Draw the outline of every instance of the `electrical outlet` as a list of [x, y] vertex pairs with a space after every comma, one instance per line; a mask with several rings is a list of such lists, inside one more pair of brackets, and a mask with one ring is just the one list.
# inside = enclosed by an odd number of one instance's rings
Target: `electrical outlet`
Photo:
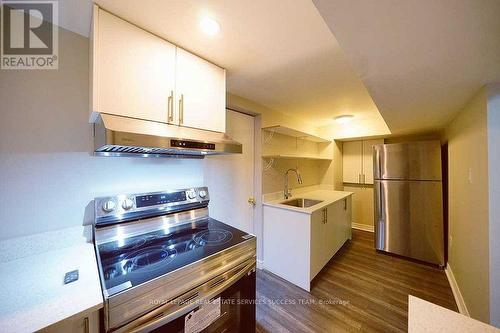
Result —
[[78, 280], [79, 276], [79, 271], [78, 269], [66, 273], [64, 279], [64, 284], [67, 284]]

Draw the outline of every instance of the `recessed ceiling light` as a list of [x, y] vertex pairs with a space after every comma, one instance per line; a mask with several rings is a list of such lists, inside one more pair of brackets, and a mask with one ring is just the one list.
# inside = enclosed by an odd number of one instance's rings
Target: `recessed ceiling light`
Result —
[[204, 33], [205, 33], [210, 36], [215, 36], [220, 30], [220, 26], [218, 22], [213, 19], [206, 17], [207, 18], [203, 18], [200, 22], [200, 27]]
[[349, 123], [353, 118], [353, 115], [342, 115], [334, 118], [336, 122], [342, 125]]

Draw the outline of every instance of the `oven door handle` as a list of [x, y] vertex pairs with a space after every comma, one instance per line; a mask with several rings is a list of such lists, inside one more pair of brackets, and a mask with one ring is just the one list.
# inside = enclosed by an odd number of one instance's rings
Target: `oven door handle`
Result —
[[[202, 300], [209, 300], [219, 294], [224, 290], [228, 288], [249, 272], [255, 269], [255, 257], [249, 262], [245, 262], [222, 275], [234, 274], [219, 284], [220, 276], [208, 281], [196, 289], [201, 289], [197, 298], [191, 300], [188, 295], [196, 294], [191, 291], [178, 297], [173, 301], [166, 304], [148, 314], [146, 320], [140, 318], [116, 330], [115, 332], [128, 332], [133, 333], [146, 332], [162, 326], [167, 323], [191, 311], [199, 306]], [[182, 299], [189, 299], [189, 301], [182, 305]], [[171, 312], [171, 308], [177, 306], [179, 308]], [[207, 286], [206, 292], [201, 291]], [[214, 288], [209, 286], [217, 285]]]

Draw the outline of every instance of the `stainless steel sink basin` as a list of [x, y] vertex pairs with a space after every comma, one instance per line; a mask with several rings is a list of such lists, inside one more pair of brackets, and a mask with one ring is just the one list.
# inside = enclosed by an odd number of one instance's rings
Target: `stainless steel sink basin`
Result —
[[296, 207], [303, 208], [311, 207], [312, 206], [320, 203], [324, 201], [320, 200], [317, 200], [301, 198], [297, 198], [282, 202], [282, 204]]

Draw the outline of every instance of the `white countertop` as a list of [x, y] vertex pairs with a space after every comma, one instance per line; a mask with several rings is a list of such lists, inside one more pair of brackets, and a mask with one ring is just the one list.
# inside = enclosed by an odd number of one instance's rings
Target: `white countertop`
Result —
[[[264, 200], [263, 205], [282, 209], [294, 211], [307, 214], [311, 214], [316, 211], [321, 209], [335, 202], [343, 199], [353, 194], [353, 192], [339, 191], [331, 190], [320, 189], [316, 190], [308, 191], [305, 192], [295, 193], [292, 197], [287, 200], [282, 198], [280, 199]], [[282, 202], [295, 199], [296, 198], [303, 198], [317, 200], [321, 200], [322, 202], [313, 206], [305, 208], [296, 207], [282, 204], [280, 203]]]
[[[87, 242], [83, 234], [83, 227], [76, 227], [30, 236], [11, 239], [0, 242], [0, 251], [3, 251], [0, 260], [0, 326], [2, 332], [33, 332], [75, 315], [81, 314], [99, 309], [103, 304], [102, 292], [100, 284], [93, 244]], [[63, 283], [65, 272], [79, 269], [79, 280], [65, 285]], [[65, 240], [60, 240], [63, 235]]]
[[494, 327], [453, 311], [410, 295], [409, 296], [409, 303], [408, 324], [409, 332], [419, 333], [424, 332], [433, 333], [437, 333], [486, 332], [484, 333], [492, 332], [499, 333], [500, 329]]

